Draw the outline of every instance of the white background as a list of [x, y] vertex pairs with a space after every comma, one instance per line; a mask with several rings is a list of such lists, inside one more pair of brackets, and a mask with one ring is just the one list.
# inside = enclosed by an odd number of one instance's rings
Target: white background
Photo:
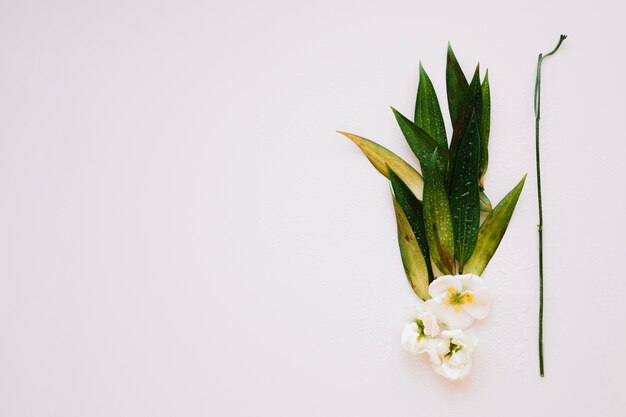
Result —
[[[0, 416], [435, 416], [624, 415], [626, 276], [624, 203], [625, 7], [617, 1], [432, 2], [404, 1], [74, 1], [50, 2], [1, 0], [0, 5]], [[481, 339], [471, 377], [457, 385], [442, 379], [399, 347], [402, 310], [417, 301], [405, 280], [396, 243], [395, 223], [387, 184], [351, 143], [334, 132], [343, 129], [374, 139], [414, 162], [388, 106], [412, 115], [420, 59], [429, 72], [445, 109], [445, 50], [449, 39], [468, 75], [477, 61], [490, 70], [493, 112], [487, 192], [494, 204], [528, 171], [528, 182], [504, 241], [485, 273], [498, 298], [490, 318], [475, 328]], [[537, 53], [552, 49], [562, 31], [570, 36], [559, 53], [544, 63], [543, 138], [546, 275], [546, 379], [538, 377], [537, 342], [538, 283], [532, 97]]]

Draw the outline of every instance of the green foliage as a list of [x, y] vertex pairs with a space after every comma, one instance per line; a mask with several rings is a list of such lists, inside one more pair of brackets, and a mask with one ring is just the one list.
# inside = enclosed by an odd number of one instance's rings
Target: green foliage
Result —
[[480, 189], [484, 191], [484, 177], [487, 170], [488, 162], [488, 147], [490, 131], [490, 118], [491, 108], [490, 89], [488, 77], [488, 71], [486, 71], [485, 77], [481, 85], [482, 103], [482, 109], [481, 132], [480, 130], [481, 138], [480, 153], [479, 176]]
[[454, 231], [456, 258], [459, 264], [459, 270], [463, 269], [464, 264], [468, 260], [475, 248], [480, 220], [480, 206], [478, 172], [480, 157], [480, 140], [479, 127], [473, 113], [469, 125], [460, 143], [456, 154], [450, 181], [449, 199]]
[[453, 126], [457, 118], [463, 103], [463, 99], [469, 86], [468, 82], [459, 63], [458, 62], [450, 44], [448, 43], [446, 74], [446, 81], [448, 104], [450, 116]]
[[424, 165], [424, 196], [423, 205], [427, 239], [433, 261], [440, 271], [446, 274], [455, 274], [454, 253], [454, 234], [452, 220], [445, 183], [444, 173], [433, 168], [435, 156], [433, 154], [433, 165]]
[[[477, 65], [473, 78], [463, 98], [462, 105], [460, 109], [456, 120], [453, 124], [453, 130], [450, 148], [450, 157], [451, 161], [455, 161], [455, 155], [459, 146], [460, 142], [469, 126], [473, 114], [477, 121], [482, 121], [482, 93], [479, 72], [479, 66]], [[449, 166], [449, 173], [452, 172], [454, 163]]]
[[428, 282], [432, 282], [434, 279], [430, 261], [430, 254], [427, 242], [427, 236], [425, 230], [423, 210], [422, 205], [417, 198], [395, 172], [389, 168], [389, 177], [396, 200], [406, 218], [417, 241], [422, 256], [425, 260], [428, 276]]
[[462, 270], [463, 273], [472, 273], [480, 276], [497, 249], [505, 233], [524, 185], [526, 177], [525, 175], [511, 192], [509, 192], [487, 217], [479, 229], [476, 249]]
[[[381, 145], [354, 134], [340, 132], [355, 143], [378, 171], [390, 180], [394, 195], [393, 199], [401, 257], [408, 280], [415, 293], [422, 299], [428, 299], [428, 284], [439, 274], [470, 273], [481, 274], [494, 254], [505, 233], [522, 190], [525, 178], [492, 210], [491, 202], [483, 190], [488, 162], [488, 145], [490, 133], [491, 101], [488, 75], [481, 81], [478, 65], [469, 84], [449, 44], [448, 47], [446, 74], [446, 86], [449, 111], [453, 128], [449, 149], [443, 118], [434, 86], [420, 63], [414, 122], [392, 107], [392, 110], [402, 133], [421, 166], [422, 174], [398, 156]], [[490, 213], [480, 225], [480, 211]]]
[[413, 231], [404, 213], [398, 203], [395, 197], [392, 197], [396, 217], [398, 241], [403, 267], [409, 283], [417, 296], [424, 300], [430, 298], [428, 291], [429, 281], [429, 269], [432, 274], [432, 267], [428, 268], [427, 264], [416, 239]]
[[443, 117], [440, 108], [436, 92], [432, 83], [420, 62], [419, 69], [420, 73], [418, 90], [416, 101], [414, 123], [431, 137], [443, 148], [447, 149], [448, 145]]
[[[445, 170], [448, 164], [448, 154], [447, 149], [441, 146], [427, 133], [395, 109], [392, 106], [392, 110], [403, 134], [413, 152], [418, 159], [423, 169], [425, 165], [433, 163], [438, 171]], [[435, 154], [435, 158], [431, 157]]]
[[356, 135], [344, 132], [338, 132], [348, 138], [356, 144], [376, 169], [388, 179], [388, 168], [391, 168], [402, 180], [417, 197], [421, 201], [423, 192], [423, 178], [414, 168], [394, 153], [382, 146], [372, 141]]

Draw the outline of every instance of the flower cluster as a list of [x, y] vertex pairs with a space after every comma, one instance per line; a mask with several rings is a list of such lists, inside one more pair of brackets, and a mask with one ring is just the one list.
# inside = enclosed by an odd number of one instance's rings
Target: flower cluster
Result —
[[451, 380], [459, 380], [465, 377], [472, 368], [471, 355], [477, 341], [465, 331], [475, 320], [484, 319], [490, 311], [493, 297], [483, 279], [472, 274], [464, 275], [447, 275], [439, 277], [430, 284], [428, 290], [431, 298], [408, 311], [401, 339], [402, 346], [408, 351], [413, 354], [427, 353], [433, 367], [437, 373]]

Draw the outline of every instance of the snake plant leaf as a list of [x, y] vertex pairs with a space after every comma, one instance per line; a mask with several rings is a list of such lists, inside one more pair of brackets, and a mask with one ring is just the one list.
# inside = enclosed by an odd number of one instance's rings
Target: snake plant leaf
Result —
[[398, 240], [402, 262], [406, 276], [411, 287], [417, 296], [424, 300], [430, 298], [428, 291], [429, 281], [427, 266], [414, 234], [405, 215], [395, 197], [393, 197], [394, 210], [396, 216]]
[[432, 155], [433, 162], [423, 165], [424, 179], [424, 194], [423, 202], [424, 222], [426, 230], [427, 241], [432, 260], [440, 271], [444, 274], [451, 275], [455, 272], [454, 250], [455, 242], [452, 220], [446, 188], [445, 181], [445, 173], [437, 170], [435, 161], [436, 155]]
[[484, 190], [484, 179], [488, 165], [488, 147], [490, 131], [490, 112], [491, 108], [490, 95], [490, 89], [488, 75], [488, 70], [487, 72], [481, 86], [482, 98], [482, 110], [481, 133], [480, 161], [479, 168], [479, 184], [481, 191]]
[[478, 176], [478, 172], [480, 157], [480, 141], [479, 126], [473, 113], [468, 128], [459, 145], [450, 181], [449, 201], [455, 240], [455, 255], [458, 262], [460, 271], [475, 249], [480, 221], [480, 206]]
[[427, 270], [427, 281], [431, 283], [434, 279], [432, 268], [430, 261], [430, 255], [424, 226], [422, 205], [417, 198], [391, 168], [389, 168], [389, 177], [395, 197], [410, 226], [419, 247], [421, 255], [425, 263]]
[[338, 132], [346, 137], [356, 144], [376, 169], [388, 179], [388, 167], [390, 167], [402, 180], [416, 197], [421, 200], [423, 193], [423, 180], [421, 175], [410, 165], [394, 153], [386, 148], [370, 140], [354, 134], [343, 132]]
[[446, 85], [449, 111], [452, 124], [454, 126], [461, 108], [463, 99], [469, 86], [468, 82], [458, 62], [449, 42], [448, 44], [446, 72]]
[[[438, 170], [445, 170], [448, 164], [448, 153], [447, 149], [439, 145], [434, 139], [418, 126], [392, 107], [392, 110], [403, 134], [413, 152], [420, 162], [423, 169], [425, 165], [434, 162]], [[431, 158], [434, 154], [436, 158]]]
[[442, 147], [447, 149], [448, 145], [444, 122], [436, 92], [432, 83], [420, 61], [419, 70], [419, 82], [416, 100], [414, 123], [438, 143]]
[[[458, 148], [459, 144], [469, 125], [472, 114], [474, 112], [477, 121], [482, 121], [482, 93], [479, 72], [479, 65], [477, 65], [471, 82], [462, 101], [458, 116], [453, 126], [453, 132], [450, 147], [450, 160], [455, 162], [455, 155]], [[449, 165], [449, 175], [453, 168], [453, 164]]]
[[462, 271], [464, 273], [472, 273], [476, 275], [481, 275], [497, 249], [505, 233], [525, 183], [526, 174], [520, 181], [502, 200], [487, 217], [479, 229], [476, 247], [472, 255], [465, 265]]

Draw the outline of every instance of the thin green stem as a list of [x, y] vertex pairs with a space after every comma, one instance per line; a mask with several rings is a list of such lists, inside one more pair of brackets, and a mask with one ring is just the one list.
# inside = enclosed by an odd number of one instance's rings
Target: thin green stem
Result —
[[552, 51], [545, 55], [540, 53], [538, 57], [536, 78], [534, 100], [535, 124], [536, 171], [538, 199], [539, 222], [538, 226], [539, 249], [539, 333], [538, 340], [540, 376], [544, 377], [543, 337], [543, 304], [544, 294], [543, 285], [544, 279], [543, 256], [543, 218], [542, 203], [541, 180], [540, 149], [540, 114], [541, 70], [543, 59], [554, 54], [559, 48], [567, 36], [562, 34], [556, 46]]

